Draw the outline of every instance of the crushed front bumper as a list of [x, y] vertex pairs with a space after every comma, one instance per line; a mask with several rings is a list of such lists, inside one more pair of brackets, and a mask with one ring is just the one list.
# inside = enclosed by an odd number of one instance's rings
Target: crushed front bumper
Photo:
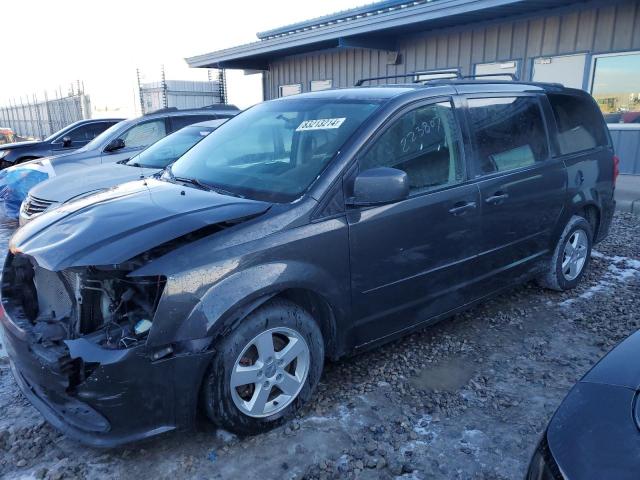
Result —
[[[48, 350], [32, 341], [30, 333], [13, 321], [4, 309], [0, 308], [0, 322], [3, 328], [4, 342], [16, 381], [23, 393], [50, 423], [69, 437], [91, 446], [108, 448], [154, 436], [168, 431], [192, 427], [195, 419], [200, 384], [213, 353], [205, 352], [184, 354], [153, 361], [145, 345], [123, 350], [108, 350], [93, 344], [84, 353], [82, 345], [74, 349], [75, 358], [71, 358], [68, 348], [63, 347], [64, 355], [60, 351]], [[83, 382], [73, 385], [73, 368], [87, 368], [90, 373]]]

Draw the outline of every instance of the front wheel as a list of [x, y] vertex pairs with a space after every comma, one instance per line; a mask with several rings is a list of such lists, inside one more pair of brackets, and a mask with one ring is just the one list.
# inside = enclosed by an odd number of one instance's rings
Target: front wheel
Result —
[[298, 410], [310, 397], [318, 382], [322, 371], [324, 358], [324, 344], [319, 326], [309, 313], [294, 303], [284, 300], [275, 300], [267, 303], [249, 315], [216, 346], [217, 352], [213, 359], [203, 387], [203, 401], [208, 416], [215, 423], [228, 430], [243, 435], [259, 433], [279, 425]]
[[573, 216], [568, 223], [559, 239], [545, 275], [539, 279], [539, 283], [543, 286], [554, 290], [563, 291], [575, 288], [581, 279], [589, 263], [593, 238], [593, 234], [591, 226], [585, 218], [578, 216]]

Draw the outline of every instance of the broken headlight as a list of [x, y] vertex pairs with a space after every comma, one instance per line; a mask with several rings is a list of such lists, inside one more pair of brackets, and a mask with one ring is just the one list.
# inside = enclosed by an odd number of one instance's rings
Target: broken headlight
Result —
[[108, 348], [129, 348], [144, 339], [151, 328], [156, 309], [166, 283], [165, 276], [133, 277], [129, 273], [135, 268], [87, 267], [71, 268], [58, 273], [40, 267], [27, 256], [11, 255], [8, 259], [2, 279], [3, 299], [7, 301], [7, 307], [16, 309], [12, 316], [34, 332], [43, 342], [56, 342], [83, 337]]
[[102, 337], [98, 342], [109, 348], [127, 348], [134, 345], [147, 335], [152, 325], [154, 315], [167, 279], [161, 276], [143, 277], [129, 277], [127, 271], [121, 270], [92, 267], [78, 271], [65, 271], [63, 275], [72, 289], [76, 306], [76, 315], [74, 329], [77, 335], [93, 335], [97, 333]]

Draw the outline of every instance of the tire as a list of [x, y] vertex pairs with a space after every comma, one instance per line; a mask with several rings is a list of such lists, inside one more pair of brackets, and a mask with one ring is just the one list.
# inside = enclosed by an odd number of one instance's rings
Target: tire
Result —
[[[318, 383], [323, 369], [324, 357], [324, 341], [318, 324], [310, 314], [298, 305], [286, 300], [277, 299], [266, 303], [247, 316], [240, 324], [222, 339], [203, 382], [202, 399], [207, 416], [216, 424], [223, 428], [240, 435], [252, 435], [277, 427], [294, 414], [310, 398]], [[268, 348], [270, 338], [273, 351]], [[291, 356], [300, 352], [296, 358]]]
[[[569, 221], [559, 239], [549, 263], [547, 271], [537, 282], [542, 286], [553, 290], [564, 291], [572, 289], [577, 286], [589, 265], [593, 240], [593, 234], [592, 227], [586, 219], [580, 216], [574, 215]], [[567, 261], [567, 255], [572, 255], [577, 261], [571, 261], [563, 267], [563, 262]], [[580, 248], [566, 249], [569, 242], [580, 246]], [[575, 249], [575, 254], [569, 252]]]

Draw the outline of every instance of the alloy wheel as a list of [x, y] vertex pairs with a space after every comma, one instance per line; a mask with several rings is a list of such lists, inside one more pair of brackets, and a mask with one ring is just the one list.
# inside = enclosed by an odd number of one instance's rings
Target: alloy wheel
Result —
[[587, 234], [583, 229], [577, 229], [571, 235], [565, 245], [563, 254], [562, 267], [563, 274], [566, 280], [573, 281], [579, 276], [583, 269], [587, 258], [589, 242]]
[[230, 379], [231, 392], [234, 403], [245, 415], [256, 418], [268, 417], [282, 411], [295, 400], [305, 383], [309, 371], [310, 351], [305, 339], [296, 331], [282, 326], [264, 331], [250, 341], [236, 360]]

